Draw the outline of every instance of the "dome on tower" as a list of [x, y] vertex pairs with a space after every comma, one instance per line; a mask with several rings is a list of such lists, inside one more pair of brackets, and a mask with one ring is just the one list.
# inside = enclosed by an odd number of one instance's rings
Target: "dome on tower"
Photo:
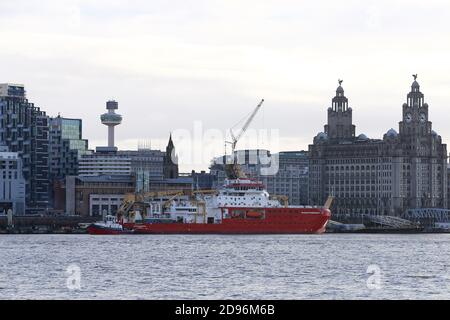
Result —
[[432, 129], [431, 134], [434, 136], [438, 136], [437, 132], [433, 130]]
[[360, 134], [359, 136], [358, 134], [357, 140], [362, 141], [369, 140], [369, 138], [364, 134]]
[[388, 130], [385, 135], [388, 137], [393, 138], [397, 137], [398, 135], [397, 131], [392, 128]]
[[314, 138], [314, 143], [319, 143], [324, 142], [328, 140], [328, 136], [327, 134], [323, 132], [319, 132]]

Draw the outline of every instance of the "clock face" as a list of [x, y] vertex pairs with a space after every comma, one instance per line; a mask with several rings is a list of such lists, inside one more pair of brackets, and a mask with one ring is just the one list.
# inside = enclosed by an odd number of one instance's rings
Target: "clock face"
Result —
[[411, 113], [407, 113], [405, 116], [405, 121], [409, 123], [412, 121], [412, 117]]
[[426, 117], [425, 113], [421, 113], [420, 116], [420, 120], [422, 123], [426, 122]]

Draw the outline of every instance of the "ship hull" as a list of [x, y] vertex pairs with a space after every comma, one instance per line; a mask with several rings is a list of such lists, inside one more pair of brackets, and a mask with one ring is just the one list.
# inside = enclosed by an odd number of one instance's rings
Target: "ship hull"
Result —
[[135, 234], [314, 234], [323, 233], [330, 217], [330, 211], [313, 208], [292, 209], [288, 208], [273, 208], [268, 209], [263, 219], [235, 218], [229, 218], [223, 219], [221, 223], [153, 223], [131, 224], [125, 226], [133, 229]]
[[88, 225], [87, 230], [88, 234], [95, 235], [113, 235], [126, 234], [130, 234], [134, 232], [131, 230], [120, 230], [112, 228], [98, 226], [94, 224], [89, 226]]

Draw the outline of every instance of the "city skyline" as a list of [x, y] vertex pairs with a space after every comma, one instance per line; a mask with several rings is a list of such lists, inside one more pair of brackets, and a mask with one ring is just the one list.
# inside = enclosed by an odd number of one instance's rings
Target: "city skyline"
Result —
[[[0, 4], [0, 33], [8, 44], [0, 54], [3, 74], [1, 81], [24, 83], [30, 100], [51, 115], [61, 114], [70, 118], [83, 118], [84, 134], [90, 141], [90, 147], [106, 145], [106, 132], [98, 120], [107, 99], [115, 99], [120, 103], [124, 121], [116, 131], [117, 145], [120, 149], [136, 149], [138, 141], [151, 140], [154, 148], [163, 150], [170, 131], [181, 129], [192, 130], [195, 121], [201, 120], [205, 129], [218, 129], [224, 132], [251, 110], [262, 97], [266, 102], [251, 127], [255, 129], [280, 129], [279, 150], [306, 150], [326, 119], [325, 112], [336, 87], [338, 78], [344, 79], [343, 85], [354, 109], [354, 122], [357, 126], [357, 134], [364, 133], [369, 137], [380, 138], [387, 129], [397, 127], [403, 103], [411, 82], [410, 74], [416, 74], [432, 108], [430, 119], [445, 143], [450, 137], [450, 130], [446, 124], [446, 107], [450, 100], [450, 66], [443, 62], [450, 51], [447, 35], [449, 29], [447, 3], [443, 1], [430, 1], [425, 5], [418, 1], [408, 1], [408, 6], [380, 1], [361, 4], [354, 1], [344, 4], [327, 1], [297, 4], [291, 1], [284, 7], [273, 1], [262, 3], [248, 2], [244, 4], [231, 1], [187, 4], [180, 1], [173, 5], [157, 2], [135, 1], [133, 8], [125, 2], [45, 1], [35, 4], [23, 1]], [[187, 163], [180, 157], [181, 170], [207, 169], [208, 162], [194, 165]], [[223, 141], [214, 141], [218, 150], [223, 150]], [[265, 144], [254, 144], [255, 148], [266, 148]], [[426, 13], [433, 10], [431, 17]]]
[[160, 313], [170, 318], [279, 318], [307, 313], [297, 300], [449, 300], [450, 257], [446, 249], [450, 247], [450, 128], [448, 124], [450, 101], [450, 0], [245, 0], [0, 0], [0, 245], [1, 251], [0, 300], [139, 300], [149, 307], [150, 317]]
[[[189, 128], [181, 128], [179, 132], [182, 139], [193, 139], [187, 145], [179, 144], [175, 141], [177, 156], [180, 149], [184, 151], [178, 162], [181, 169], [180, 172], [189, 172], [192, 170], [208, 170], [211, 163], [211, 161], [229, 151], [225, 151], [224, 147], [224, 143], [228, 136], [229, 129], [223, 130], [223, 136], [211, 134], [215, 129], [208, 128], [203, 132], [197, 131], [205, 129], [201, 120], [194, 120], [191, 131]], [[266, 149], [274, 153], [286, 151], [294, 151], [307, 150], [309, 144], [311, 144], [316, 134], [312, 134], [311, 140], [305, 147], [297, 148], [282, 148], [286, 145], [279, 142], [287, 137], [278, 136], [279, 132], [278, 130], [271, 136], [270, 128], [249, 128], [250, 134], [244, 135], [243, 140], [237, 150], [262, 149]], [[131, 141], [122, 139], [119, 138], [117, 144], [118, 150], [137, 150], [141, 148], [150, 148], [153, 150], [164, 150], [167, 137], [146, 139], [142, 137]], [[89, 149], [94, 150], [109, 143], [109, 131], [104, 133], [104, 138], [97, 140], [90, 139], [86, 137], [89, 142]], [[207, 156], [203, 163], [199, 163], [200, 157], [185, 154], [188, 153], [201, 152], [202, 149], [207, 151], [203, 151], [204, 154], [212, 154], [212, 157]], [[210, 144], [215, 144], [214, 148], [209, 148], [202, 145], [203, 140]], [[337, 85], [345, 87], [344, 79], [338, 79]], [[264, 143], [266, 138], [271, 139], [276, 139], [275, 143]], [[80, 117], [83, 123], [90, 120], [88, 115], [87, 117]], [[386, 131], [379, 136], [369, 136], [369, 138], [380, 139]], [[202, 139], [200, 142], [196, 141], [196, 135], [198, 138], [198, 133], [202, 135]], [[40, 105], [32, 100], [28, 95], [28, 88], [25, 86], [28, 98], [38, 106]], [[414, 82], [418, 78], [418, 74], [412, 74]], [[355, 135], [366, 134], [357, 130]], [[100, 112], [95, 118], [100, 122]], [[168, 131], [170, 135], [178, 129]], [[236, 125], [242, 124], [243, 117]], [[432, 118], [434, 107], [432, 109], [430, 118]], [[318, 133], [324, 132], [319, 128]], [[391, 127], [390, 129], [396, 130], [396, 127]], [[447, 143], [443, 137], [443, 144]], [[276, 145], [275, 149], [269, 147]], [[261, 134], [261, 130], [266, 131]], [[298, 138], [302, 141], [302, 136]], [[55, 115], [48, 114], [51, 117]], [[59, 111], [58, 117], [61, 115]]]

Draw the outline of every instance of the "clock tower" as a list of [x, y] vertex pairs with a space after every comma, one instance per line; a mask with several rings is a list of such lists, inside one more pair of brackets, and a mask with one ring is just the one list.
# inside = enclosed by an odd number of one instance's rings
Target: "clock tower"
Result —
[[402, 109], [402, 118], [399, 124], [399, 133], [392, 128], [385, 133], [382, 140], [369, 138], [363, 134], [355, 136], [355, 127], [352, 123], [352, 113], [340, 81], [332, 105], [328, 110], [328, 121], [324, 132], [318, 133], [309, 147], [309, 169], [308, 173], [309, 189], [309, 203], [319, 205], [331, 194], [336, 198], [331, 209], [338, 222], [340, 217], [346, 217], [350, 214], [380, 215], [401, 216], [408, 213], [409, 209], [426, 209], [427, 215], [430, 208], [447, 208], [447, 149], [441, 138], [432, 128], [432, 124], [429, 120], [428, 106], [424, 101], [424, 96], [417, 81], [417, 75], [413, 75], [414, 79]]
[[400, 180], [401, 194], [403, 198], [403, 208], [445, 208], [447, 204], [446, 194], [447, 190], [447, 156], [446, 145], [442, 143], [442, 139], [437, 133], [432, 130], [432, 124], [429, 120], [428, 115], [428, 104], [424, 102], [424, 96], [417, 81], [417, 75], [413, 75], [414, 81], [411, 86], [411, 90], [407, 96], [407, 102], [403, 104], [403, 118], [399, 125], [399, 144], [395, 147], [398, 153], [401, 149], [400, 157], [395, 161], [402, 164], [399, 168], [399, 173], [401, 170]]
[[420, 92], [420, 86], [417, 80], [417, 74], [413, 76], [415, 81], [412, 83], [411, 90], [407, 96], [407, 103], [403, 103], [402, 120], [399, 124], [399, 129], [401, 137], [405, 138], [411, 141], [411, 137], [424, 137], [431, 134], [431, 123], [428, 119], [428, 104], [424, 102], [424, 96], [422, 92]]

